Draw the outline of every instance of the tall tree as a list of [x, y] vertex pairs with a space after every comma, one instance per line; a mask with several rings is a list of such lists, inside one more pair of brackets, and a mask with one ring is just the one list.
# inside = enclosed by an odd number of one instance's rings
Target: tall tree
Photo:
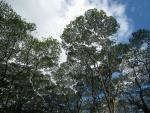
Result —
[[60, 47], [58, 42], [54, 39], [50, 38], [44, 41], [40, 41], [34, 38], [31, 34], [32, 31], [35, 30], [35, 25], [31, 23], [29, 23], [21, 19], [21, 17], [15, 13], [11, 7], [3, 1], [0, 1], [0, 107], [0, 112], [8, 113], [15, 112], [19, 113], [26, 112], [44, 112], [43, 108], [44, 104], [43, 105], [44, 101], [43, 96], [48, 90], [49, 89], [45, 89], [51, 85], [52, 85], [50, 78], [51, 77], [46, 75], [41, 71], [43, 70], [47, 70], [52, 71], [50, 70], [56, 66], [57, 66], [60, 51]]
[[114, 48], [117, 48], [115, 44], [111, 38], [116, 33], [119, 26], [116, 20], [111, 16], [107, 16], [104, 11], [99, 11], [96, 9], [91, 9], [87, 11], [86, 11], [84, 15], [85, 16], [79, 16], [66, 27], [61, 37], [62, 39], [63, 46], [66, 51], [67, 57], [67, 61], [70, 66], [68, 70], [68, 76], [69, 76], [78, 83], [80, 82], [84, 84], [85, 90], [85, 92], [89, 92], [89, 96], [85, 97], [90, 99], [87, 100], [90, 100], [90, 104], [89, 111], [92, 113], [96, 112], [97, 109], [98, 111], [99, 102], [102, 94], [104, 94], [106, 103], [107, 103], [109, 113], [114, 113], [115, 109], [114, 106], [115, 102], [115, 91], [114, 86], [112, 80], [112, 74], [117, 71], [118, 71], [118, 66], [121, 62], [119, 57], [123, 53], [117, 53], [116, 49]]
[[142, 29], [141, 29], [136, 32], [133, 33], [131, 39], [130, 37], [130, 42], [129, 47], [130, 45], [130, 50], [126, 55], [124, 62], [124, 66], [126, 70], [127, 76], [128, 76], [126, 81], [124, 82], [126, 83], [125, 87], [125, 93], [127, 97], [130, 104], [137, 109], [141, 110], [141, 108], [144, 112], [145, 113], [149, 113], [150, 111], [149, 99], [150, 99], [150, 78], [150, 40], [150, 31]]

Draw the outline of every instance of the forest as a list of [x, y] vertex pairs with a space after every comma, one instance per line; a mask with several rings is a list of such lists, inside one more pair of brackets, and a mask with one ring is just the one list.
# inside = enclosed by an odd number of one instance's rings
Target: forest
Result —
[[[123, 43], [116, 40], [119, 24], [115, 18], [106, 14], [103, 10], [91, 9], [87, 10], [85, 13], [69, 23], [64, 30], [61, 36], [61, 42], [52, 37], [40, 40], [32, 34], [36, 29], [36, 25], [25, 20], [12, 9], [10, 5], [3, 1], [0, 1], [0, 113], [150, 113], [150, 30], [144, 29], [140, 29], [133, 32], [130, 36], [128, 43]], [[67, 57], [66, 61], [60, 64], [60, 59], [63, 48]]]

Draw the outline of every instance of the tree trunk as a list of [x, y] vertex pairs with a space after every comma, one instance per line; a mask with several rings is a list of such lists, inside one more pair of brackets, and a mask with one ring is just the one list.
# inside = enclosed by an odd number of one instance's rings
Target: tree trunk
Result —
[[150, 109], [147, 107], [143, 107], [145, 108], [142, 108], [144, 112], [145, 113], [150, 113]]

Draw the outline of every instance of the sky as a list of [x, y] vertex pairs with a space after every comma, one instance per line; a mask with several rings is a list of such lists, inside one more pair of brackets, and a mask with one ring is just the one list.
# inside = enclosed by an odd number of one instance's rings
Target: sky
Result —
[[149, 14], [150, 8], [150, 0], [4, 0], [9, 4], [10, 4], [15, 11], [20, 15], [21, 15], [23, 19], [27, 20], [27, 21], [35, 23], [37, 26], [36, 36], [41, 39], [44, 38], [51, 36], [60, 40], [60, 35], [62, 34], [63, 30], [67, 24], [76, 17], [80, 15], [83, 15], [86, 10], [93, 8], [101, 9], [105, 11], [107, 15], [110, 15], [115, 17], [120, 25], [120, 28], [118, 32], [118, 40], [126, 42], [131, 33], [141, 28], [150, 29], [150, 23], [149, 25], [150, 19], [150, 12]]
[[150, 29], [150, 0], [5, 0], [21, 17], [27, 21], [32, 22], [36, 24], [37, 28], [36, 32], [33, 34], [40, 39], [46, 38], [52, 36], [52, 37], [57, 39], [61, 42], [60, 37], [63, 32], [63, 30], [66, 26], [68, 24], [78, 16], [83, 15], [86, 10], [94, 8], [101, 9], [105, 11], [108, 16], [114, 16], [120, 25], [120, 28], [117, 34], [117, 40], [123, 42], [127, 42], [129, 37], [130, 37], [131, 33], [141, 28]]
[[134, 31], [139, 29], [142, 28], [149, 29], [150, 31], [150, 0], [116, 0], [119, 1], [121, 3], [126, 5], [127, 6], [126, 9], [126, 16], [131, 19], [133, 27], [134, 27]]
[[150, 0], [4, 0], [9, 4], [10, 4], [15, 11], [20, 15], [22, 16], [22, 18], [27, 20], [27, 21], [35, 23], [37, 26], [36, 36], [39, 38], [46, 38], [50, 36], [51, 36], [60, 40], [60, 35], [62, 34], [63, 30], [67, 24], [76, 17], [80, 15], [83, 15], [86, 10], [93, 8], [101, 9], [105, 11], [107, 15], [111, 15], [115, 17], [120, 25], [120, 28], [118, 32], [119, 40], [127, 41], [126, 37], [130, 37], [129, 36], [132, 32], [137, 30], [141, 28], [150, 29], [150, 23], [149, 25], [150, 19], [150, 12], [149, 14], [150, 8]]

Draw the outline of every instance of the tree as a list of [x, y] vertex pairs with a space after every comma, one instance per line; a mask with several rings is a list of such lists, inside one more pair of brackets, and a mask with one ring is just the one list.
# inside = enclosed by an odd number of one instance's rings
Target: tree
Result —
[[130, 42], [129, 47], [130, 45], [130, 50], [126, 55], [124, 62], [124, 65], [125, 69], [128, 69], [127, 73], [128, 79], [124, 82], [128, 83], [124, 86], [128, 88], [124, 90], [127, 97], [130, 104], [134, 107], [134, 106], [138, 108], [135, 109], [143, 110], [144, 113], [149, 113], [150, 111], [150, 106], [148, 102], [150, 98], [149, 94], [150, 94], [149, 86], [150, 74], [149, 72], [150, 68], [150, 31], [142, 29], [141, 29], [136, 32], [133, 33], [131, 39], [130, 37]]
[[[116, 91], [114, 85], [112, 81], [112, 74], [117, 71], [118, 73], [118, 67], [121, 62], [121, 58], [118, 57], [124, 53], [118, 52], [117, 52], [115, 48], [119, 48], [117, 46], [111, 38], [117, 31], [119, 27], [119, 26], [116, 20], [111, 16], [107, 16], [103, 11], [99, 11], [96, 9], [91, 9], [85, 12], [84, 16], [80, 16], [78, 17], [68, 25], [67, 26], [64, 31], [61, 37], [63, 46], [66, 51], [67, 57], [67, 61], [69, 65], [68, 71], [67, 75], [69, 76], [78, 83], [80, 82], [84, 84], [85, 89], [84, 90], [85, 92], [89, 91], [89, 96], [86, 98], [93, 98], [88, 100], [90, 100], [90, 106], [89, 111], [92, 113], [96, 112], [96, 110], [98, 110], [99, 101], [102, 100], [98, 98], [101, 96], [99, 95], [104, 94], [106, 103], [107, 103], [109, 113], [114, 113], [115, 109], [114, 106], [114, 102], [116, 97], [114, 92]], [[120, 46], [121, 48], [121, 43]]]
[[19, 15], [17, 15], [9, 5], [3, 1], [0, 1], [0, 112], [5, 113], [121, 113], [142, 112], [146, 113], [150, 112], [150, 67], [150, 31], [148, 30], [141, 29], [133, 33], [127, 44], [117, 43], [113, 40], [116, 35], [119, 26], [114, 17], [106, 15], [102, 10], [92, 9], [86, 11], [84, 15], [78, 17], [67, 25], [61, 37], [62, 41], [62, 46], [66, 51], [67, 57], [67, 61], [59, 65], [58, 66], [61, 46], [59, 42], [51, 37], [44, 40], [39, 40], [32, 35], [32, 33], [35, 29], [35, 25], [24, 20], [23, 21]]
[[29, 112], [44, 112], [44, 100], [43, 98], [50, 89], [48, 91], [48, 86], [49, 88], [52, 84], [50, 78], [50, 76], [46, 75], [41, 71], [43, 70], [47, 70], [51, 71], [51, 69], [56, 67], [58, 64], [58, 58], [60, 51], [60, 47], [58, 41], [54, 39], [50, 38], [44, 41], [40, 41], [32, 36], [31, 33], [35, 29], [35, 25], [22, 20], [20, 16], [16, 14], [13, 10], [9, 5], [2, 1], [0, 1], [0, 107], [0, 111], [5, 113], [14, 112], [12, 113], [18, 112], [16, 113]]

